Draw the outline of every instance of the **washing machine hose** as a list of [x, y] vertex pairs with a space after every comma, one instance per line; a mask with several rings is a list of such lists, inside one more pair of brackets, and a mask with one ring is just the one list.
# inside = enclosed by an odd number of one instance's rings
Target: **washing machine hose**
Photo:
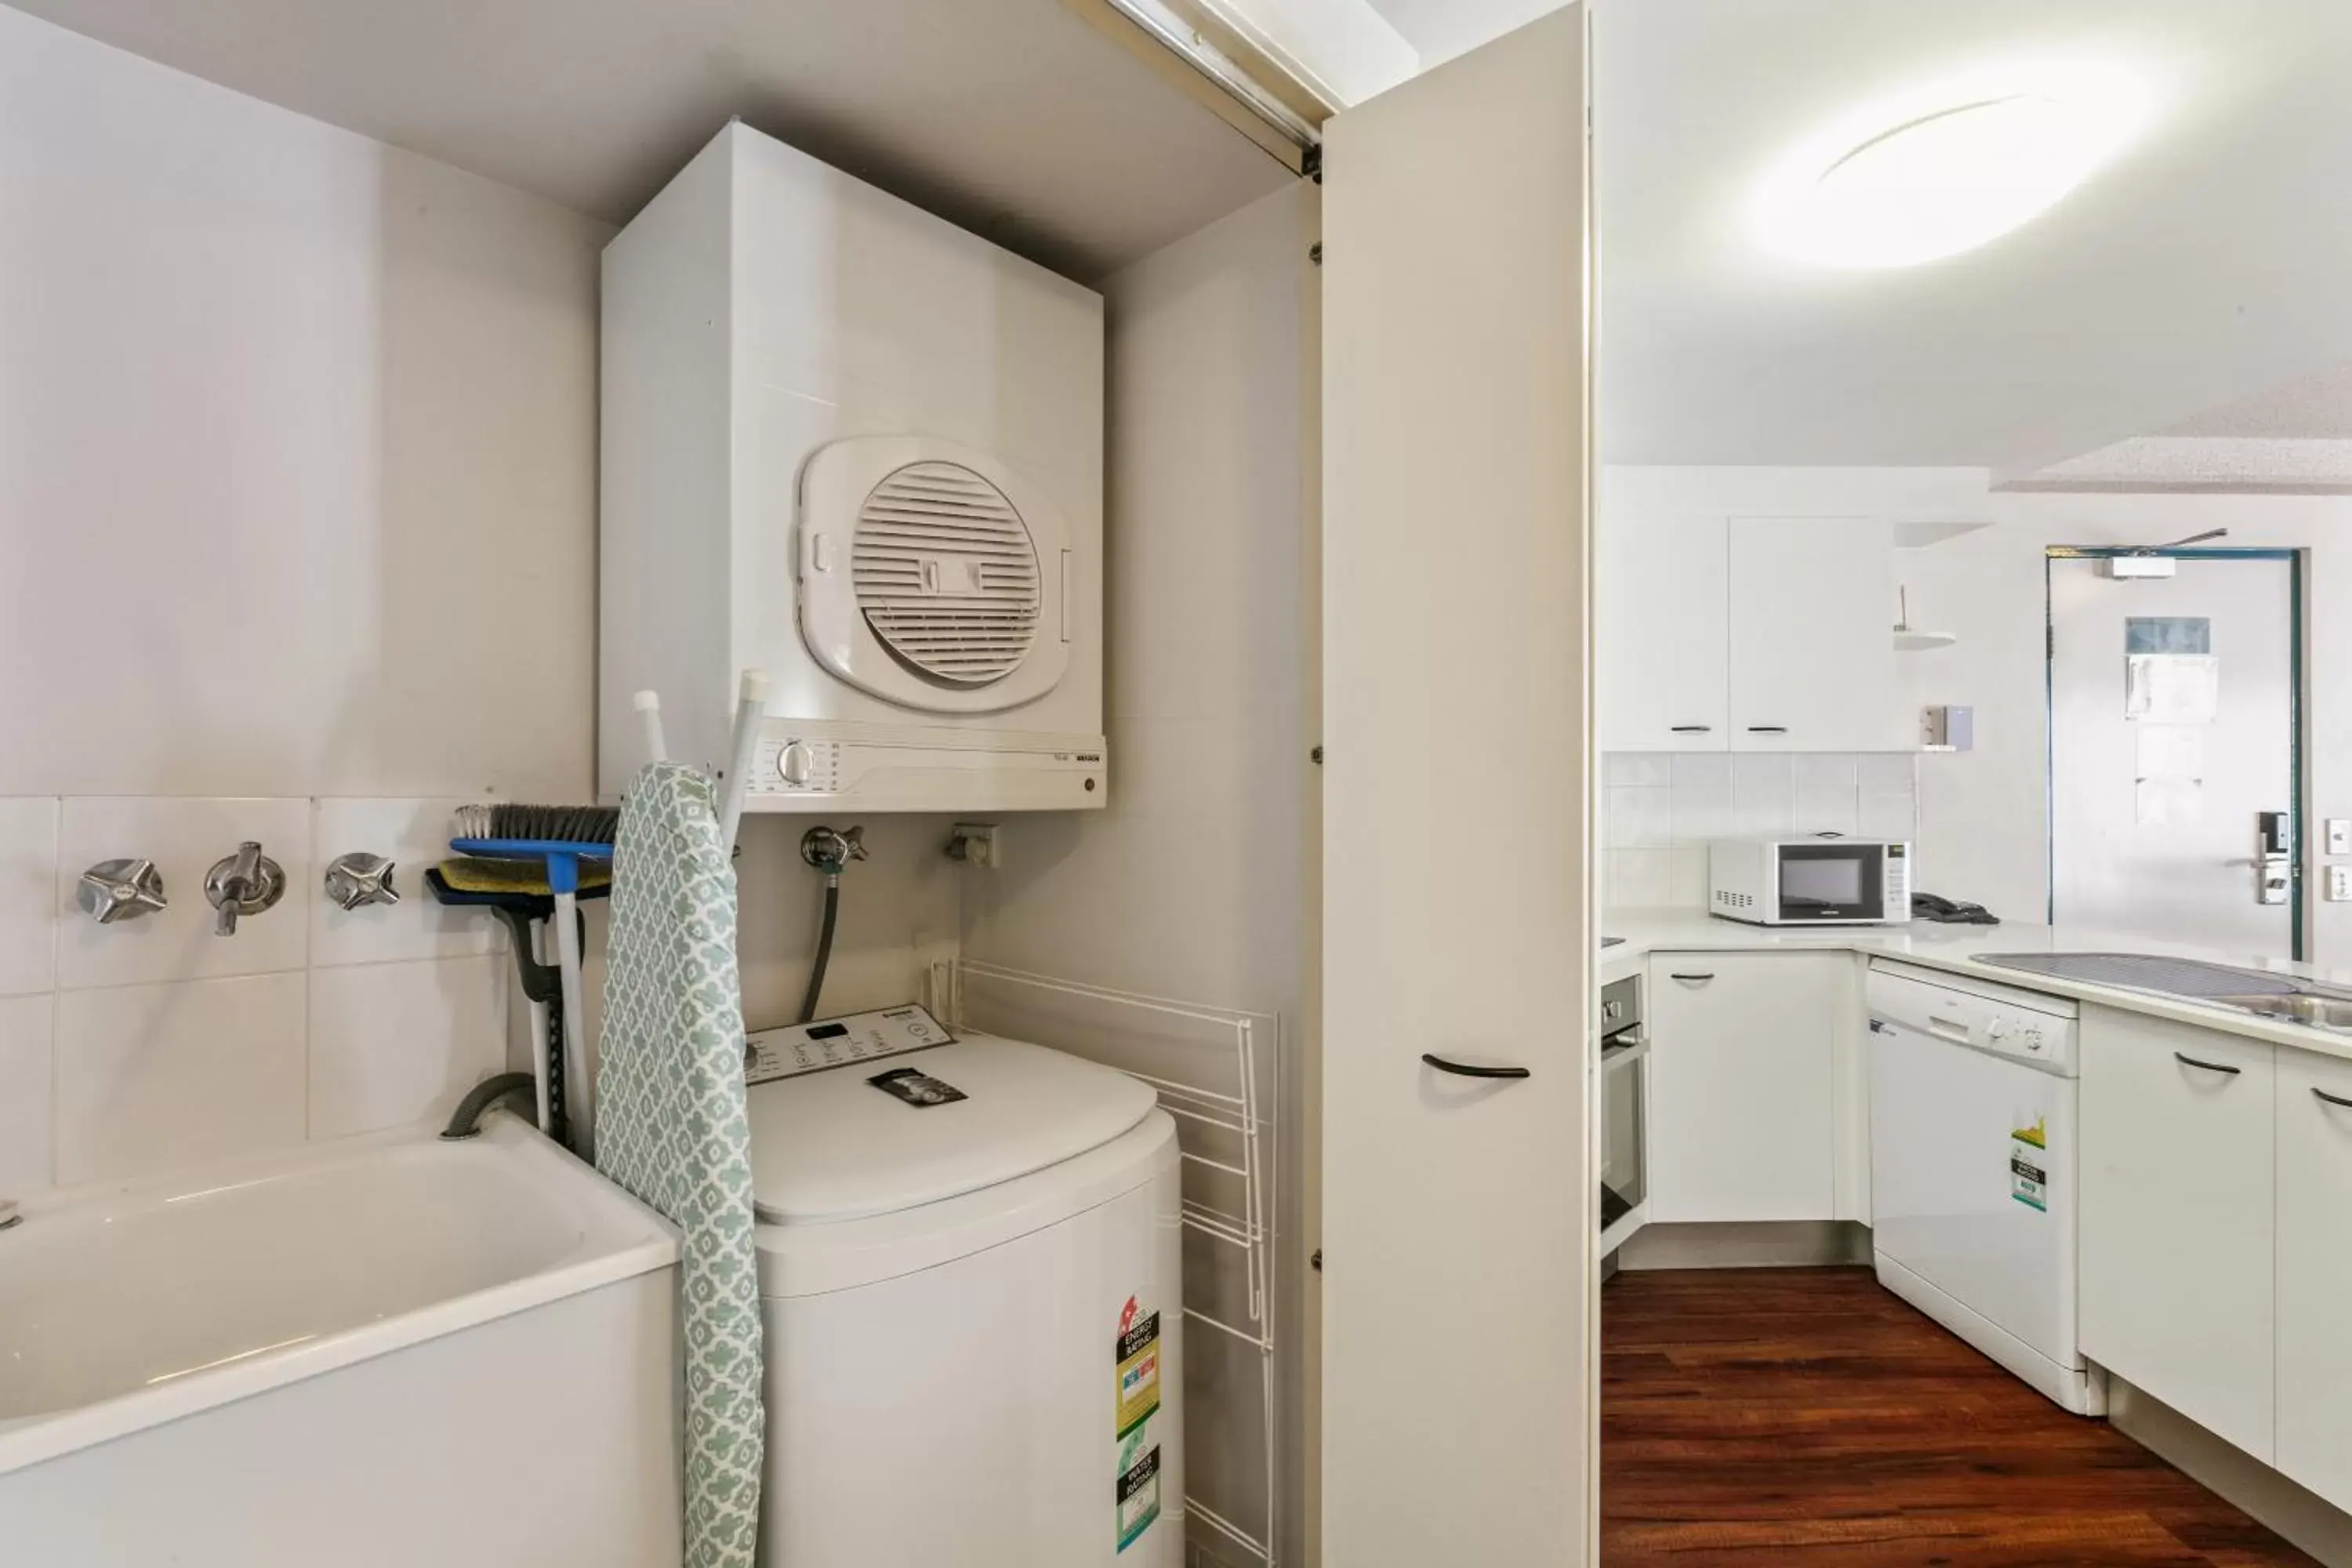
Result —
[[826, 877], [819, 940], [806, 993], [802, 1005], [798, 1021], [806, 1024], [816, 1017], [834, 940], [838, 910], [840, 879], [838, 872], [829, 872]]

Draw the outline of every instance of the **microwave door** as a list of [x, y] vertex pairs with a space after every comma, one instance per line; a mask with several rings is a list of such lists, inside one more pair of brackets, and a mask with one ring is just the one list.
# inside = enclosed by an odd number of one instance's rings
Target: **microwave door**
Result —
[[1873, 922], [1884, 920], [1884, 846], [1874, 844], [1825, 844], [1818, 845], [1782, 845], [1779, 849], [1778, 901], [1780, 919], [1792, 922]]

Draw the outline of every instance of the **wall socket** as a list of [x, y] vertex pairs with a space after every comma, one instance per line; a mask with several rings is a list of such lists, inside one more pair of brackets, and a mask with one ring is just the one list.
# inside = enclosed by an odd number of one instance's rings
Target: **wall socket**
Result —
[[2325, 898], [2326, 901], [2336, 902], [2352, 901], [2352, 867], [2342, 865], [2329, 865], [2325, 868]]
[[2326, 853], [2330, 856], [2352, 856], [2352, 819], [2332, 818], [2324, 822]]

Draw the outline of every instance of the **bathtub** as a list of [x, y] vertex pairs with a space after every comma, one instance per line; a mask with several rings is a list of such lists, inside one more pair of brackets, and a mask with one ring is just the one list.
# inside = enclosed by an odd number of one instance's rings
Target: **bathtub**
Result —
[[0, 1233], [0, 1561], [41, 1568], [256, 1568], [557, 1564], [656, 1568], [680, 1558], [675, 1234], [666, 1223], [512, 1117], [493, 1114], [477, 1141], [445, 1144], [428, 1129], [358, 1140], [162, 1180], [88, 1188], [27, 1202], [23, 1224]]

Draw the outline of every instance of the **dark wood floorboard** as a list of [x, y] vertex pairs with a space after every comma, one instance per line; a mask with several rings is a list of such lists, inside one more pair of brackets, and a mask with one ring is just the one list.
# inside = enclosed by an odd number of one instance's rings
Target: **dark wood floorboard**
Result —
[[1868, 1268], [1621, 1272], [1602, 1289], [1602, 1561], [1605, 1568], [2317, 1568], [2311, 1560], [2106, 1425], [2066, 1414], [1874, 1282]]

